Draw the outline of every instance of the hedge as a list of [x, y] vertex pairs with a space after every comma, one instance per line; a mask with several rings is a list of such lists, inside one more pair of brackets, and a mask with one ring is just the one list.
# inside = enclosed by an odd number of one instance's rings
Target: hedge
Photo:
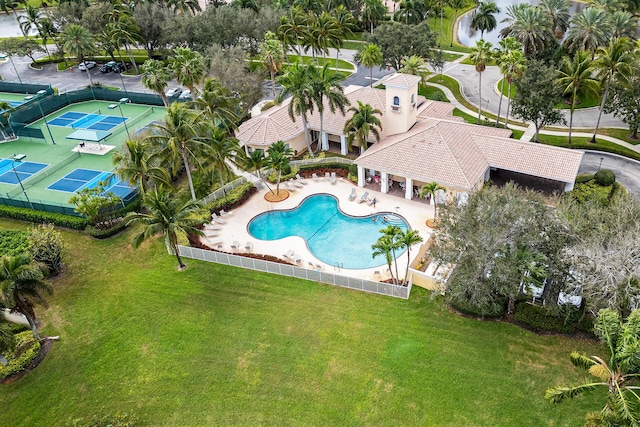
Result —
[[452, 299], [447, 302], [452, 308], [461, 313], [465, 315], [476, 317], [485, 318], [499, 318], [503, 317], [506, 304], [506, 299], [499, 304], [495, 311], [491, 312], [483, 313], [479, 312], [476, 308], [469, 305], [467, 301], [460, 299], [456, 300]]
[[[521, 324], [536, 332], [549, 332], [572, 333], [576, 332], [574, 316], [569, 316], [569, 320], [563, 316], [559, 316], [553, 313], [545, 307], [524, 302], [520, 302], [516, 307], [515, 320]], [[575, 312], [578, 313], [577, 309]]]
[[256, 190], [252, 182], [248, 182], [243, 184], [228, 192], [227, 195], [211, 202], [206, 205], [210, 212], [218, 212], [223, 209], [227, 210], [231, 209], [240, 204], [250, 195], [254, 193]]
[[40, 342], [33, 337], [33, 333], [29, 330], [24, 332], [19, 333], [15, 336], [16, 340], [16, 352], [23, 347], [29, 345], [29, 348], [21, 352], [21, 353], [16, 359], [14, 356], [15, 352], [10, 352], [4, 353], [9, 363], [5, 366], [0, 363], [0, 379], [4, 379], [21, 371], [37, 356], [41, 346]]
[[86, 227], [85, 232], [91, 236], [98, 239], [105, 239], [113, 236], [117, 234], [126, 228], [128, 223], [121, 219], [115, 225], [111, 227], [106, 229], [102, 229], [89, 225]]
[[59, 226], [79, 230], [84, 230], [89, 223], [87, 219], [64, 214], [41, 211], [24, 208], [2, 205], [0, 205], [0, 217], [26, 221], [34, 223], [50, 223]]
[[0, 230], [0, 254], [14, 256], [27, 251], [29, 247], [28, 233], [16, 230]]

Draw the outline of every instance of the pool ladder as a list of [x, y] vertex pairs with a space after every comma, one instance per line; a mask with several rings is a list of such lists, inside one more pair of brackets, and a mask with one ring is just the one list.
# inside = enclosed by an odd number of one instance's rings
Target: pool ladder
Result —
[[334, 270], [340, 271], [343, 267], [343, 263], [336, 262], [334, 266]]

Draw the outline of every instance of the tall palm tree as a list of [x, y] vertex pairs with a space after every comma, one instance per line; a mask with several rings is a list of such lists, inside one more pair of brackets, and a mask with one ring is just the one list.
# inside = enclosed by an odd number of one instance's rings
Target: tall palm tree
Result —
[[274, 170], [277, 175], [276, 194], [279, 194], [279, 186], [281, 178], [282, 170], [288, 166], [290, 157], [293, 155], [293, 150], [289, 148], [283, 141], [278, 141], [272, 144], [267, 150], [268, 155], [266, 159], [266, 166]]
[[260, 61], [265, 68], [270, 74], [272, 85], [272, 95], [275, 100], [276, 94], [275, 85], [276, 87], [275, 78], [276, 74], [281, 70], [285, 61], [284, 48], [283, 44], [278, 39], [275, 33], [269, 31], [265, 34], [263, 42], [260, 45]]
[[357, 24], [353, 14], [342, 4], [333, 10], [333, 17], [334, 17], [336, 26], [341, 36], [338, 42], [333, 45], [332, 47], [336, 48], [336, 69], [338, 68], [339, 62], [338, 58], [340, 50], [344, 44], [344, 40], [354, 35], [353, 31], [357, 28]]
[[456, 25], [459, 10], [465, 8], [467, 4], [467, 0], [450, 0], [448, 1], [449, 7], [450, 7], [455, 10], [454, 11], [453, 23], [451, 30], [451, 36], [450, 47], [453, 47], [454, 33]]
[[387, 7], [383, 4], [382, 0], [363, 0], [363, 6], [361, 15], [361, 19], [362, 23], [370, 27], [370, 33], [373, 33], [374, 28], [387, 14]]
[[324, 113], [325, 103], [329, 110], [334, 114], [338, 109], [344, 117], [345, 111], [345, 107], [349, 105], [349, 101], [344, 94], [344, 90], [341, 84], [343, 79], [337, 72], [329, 68], [327, 63], [321, 69], [313, 69], [312, 90], [315, 95], [314, 100], [319, 114], [320, 122], [320, 132], [322, 145], [318, 142], [318, 150], [329, 150], [328, 141], [325, 146], [322, 137], [324, 130]]
[[113, 163], [116, 165], [115, 172], [120, 178], [132, 184], [136, 184], [140, 191], [142, 198], [144, 198], [150, 185], [164, 184], [170, 186], [171, 180], [165, 168], [161, 166], [160, 156], [158, 152], [153, 152], [152, 147], [142, 141], [135, 139], [128, 139], [123, 145], [122, 150], [115, 153], [113, 157]]
[[189, 48], [181, 47], [176, 47], [173, 52], [174, 55], [169, 59], [169, 67], [174, 71], [174, 76], [179, 83], [189, 88], [193, 97], [197, 93], [196, 86], [205, 78], [205, 62], [203, 57], [200, 53]]
[[29, 4], [26, 4], [24, 10], [24, 15], [18, 16], [17, 20], [18, 20], [20, 28], [25, 38], [28, 36], [30, 31], [38, 28], [38, 24], [42, 16], [38, 8], [33, 6]]
[[198, 12], [201, 12], [202, 10], [197, 0], [166, 0], [166, 6], [173, 9], [174, 13], [179, 14], [183, 14], [188, 13], [194, 15]]
[[395, 277], [394, 284], [398, 284], [399, 280], [399, 274], [398, 269], [396, 252], [402, 249], [404, 247], [400, 241], [401, 234], [403, 233], [401, 228], [396, 225], [388, 225], [383, 229], [379, 231], [383, 236], [388, 238], [391, 244], [390, 247], [394, 263], [395, 269]]
[[177, 247], [179, 235], [193, 234], [198, 235], [204, 235], [197, 227], [202, 223], [202, 215], [203, 205], [197, 200], [181, 200], [175, 196], [175, 193], [161, 186], [157, 186], [148, 194], [144, 201], [145, 211], [140, 213], [130, 212], [125, 217], [126, 224], [135, 223], [142, 223], [143, 229], [131, 240], [134, 248], [139, 247], [144, 241], [161, 233], [164, 238], [167, 248], [171, 248], [175, 254], [178, 261], [180, 271], [186, 267], [181, 258]]
[[164, 123], [160, 124], [153, 124], [151, 133], [146, 138], [146, 142], [162, 147], [161, 156], [170, 161], [173, 166], [173, 170], [177, 170], [180, 163], [184, 164], [191, 193], [192, 199], [197, 200], [192, 180], [190, 160], [200, 163], [200, 154], [209, 153], [210, 149], [203, 137], [209, 131], [205, 127], [209, 124], [202, 119], [201, 114], [194, 110], [190, 109], [186, 103], [173, 103], [167, 108]]
[[263, 150], [253, 150], [250, 155], [245, 157], [244, 162], [243, 168], [247, 171], [256, 171], [256, 177], [259, 178], [259, 170], [264, 167], [266, 163], [266, 159], [264, 156]]
[[424, 241], [417, 230], [407, 229], [400, 233], [397, 239], [401, 246], [401, 249], [406, 247], [407, 259], [407, 265], [403, 282], [406, 283], [408, 279], [409, 266], [411, 261], [410, 255], [410, 251], [411, 247]]
[[408, 57], [404, 57], [401, 61], [402, 67], [398, 72], [417, 76], [421, 78], [421, 83], [425, 85], [427, 77], [430, 73], [426, 67], [426, 63], [424, 59], [417, 55], [413, 55]]
[[61, 47], [58, 43], [57, 38], [59, 32], [57, 28], [52, 19], [48, 16], [45, 16], [38, 20], [37, 27], [38, 33], [42, 41], [42, 43], [48, 56], [51, 56], [47, 46], [47, 42], [50, 38], [55, 43], [59, 51], [62, 51]]
[[204, 141], [209, 145], [211, 154], [207, 159], [207, 164], [214, 169], [217, 173], [220, 181], [220, 185], [223, 186], [226, 180], [233, 176], [233, 167], [239, 168], [244, 162], [244, 152], [240, 146], [238, 140], [230, 135], [226, 130], [218, 129], [213, 130]]
[[418, 24], [424, 20], [427, 8], [423, 0], [401, 0], [394, 15], [394, 21], [403, 22], [406, 24]]
[[571, 26], [568, 31], [567, 36], [564, 43], [570, 52], [575, 52], [581, 50], [585, 50], [591, 52], [593, 56], [597, 48], [606, 44], [611, 36], [611, 25], [608, 13], [604, 10], [591, 7], [587, 7], [573, 17]]
[[378, 109], [373, 108], [370, 104], [364, 104], [358, 100], [358, 107], [350, 107], [348, 111], [353, 112], [352, 117], [345, 123], [344, 132], [347, 137], [347, 142], [349, 151], [355, 141], [362, 151], [366, 150], [370, 135], [373, 135], [378, 142], [380, 138], [380, 131], [382, 127], [380, 119], [376, 115], [381, 116], [382, 112]]
[[[300, 45], [305, 38], [309, 28], [309, 15], [306, 13], [299, 7], [293, 6], [295, 7], [290, 8], [288, 14], [281, 17], [281, 22], [276, 31], [277, 35], [282, 42], [285, 48], [289, 47], [295, 50], [302, 60], [302, 49]], [[286, 58], [286, 50], [284, 53]]]
[[620, 39], [611, 39], [608, 46], [598, 48], [593, 66], [600, 81], [604, 83], [604, 91], [594, 132], [591, 142], [596, 143], [596, 136], [604, 107], [608, 97], [610, 86], [612, 82], [618, 80], [622, 82], [626, 82], [626, 77], [630, 75], [632, 70], [632, 65], [634, 61], [633, 46], [629, 39], [624, 38]]
[[514, 50], [502, 58], [499, 65], [502, 72], [505, 77], [505, 80], [508, 85], [508, 97], [505, 124], [507, 128], [510, 109], [511, 93], [512, 85], [514, 78], [520, 77], [526, 68], [526, 59], [520, 50]]
[[497, 27], [497, 23], [495, 15], [501, 11], [493, 1], [485, 2], [481, 1], [479, 4], [478, 9], [473, 13], [470, 25], [472, 30], [481, 31], [481, 40], [483, 41], [484, 32], [489, 32], [493, 30]]
[[551, 42], [554, 38], [552, 31], [553, 27], [553, 23], [546, 13], [541, 8], [524, 3], [520, 3], [507, 8], [507, 18], [501, 21], [511, 23], [500, 31], [501, 37], [511, 36], [523, 45], [525, 56], [532, 57], [544, 50]]
[[364, 66], [370, 69], [370, 87], [372, 87], [373, 83], [372, 71], [374, 66], [381, 66], [383, 63], [383, 54], [381, 49], [378, 45], [374, 44], [367, 44], [356, 53], [355, 59], [356, 63]]
[[290, 96], [291, 100], [288, 106], [288, 112], [292, 121], [295, 121], [295, 116], [300, 116], [302, 120], [306, 146], [309, 154], [313, 157], [313, 153], [309, 139], [307, 114], [313, 112], [314, 104], [314, 92], [313, 83], [310, 77], [315, 70], [314, 65], [306, 65], [297, 63], [288, 67], [284, 75], [280, 76], [277, 81], [283, 88], [276, 100], [279, 104], [285, 99]]
[[570, 107], [569, 136], [568, 143], [571, 145], [573, 117], [579, 96], [582, 96], [590, 93], [597, 94], [599, 87], [599, 82], [592, 77], [592, 62], [587, 52], [583, 51], [579, 51], [572, 60], [568, 57], [564, 57], [560, 63], [558, 83], [563, 92], [563, 96], [569, 95], [571, 102]]
[[612, 40], [624, 37], [631, 38], [636, 38], [637, 23], [633, 15], [626, 11], [616, 10], [610, 15], [611, 33]]
[[374, 258], [381, 255], [384, 255], [388, 270], [391, 276], [392, 283], [397, 284], [397, 279], [393, 271], [392, 264], [394, 260], [393, 253], [397, 245], [393, 237], [383, 234], [372, 246], [372, 257]]
[[141, 67], [142, 74], [141, 81], [142, 85], [151, 90], [159, 94], [161, 97], [166, 108], [169, 104], [165, 91], [171, 78], [170, 70], [160, 61], [152, 59], [148, 59]]
[[477, 124], [480, 124], [482, 109], [481, 111], [482, 103], [482, 78], [481, 80], [482, 73], [486, 68], [486, 63], [490, 60], [492, 44], [481, 39], [476, 42], [476, 46], [473, 47], [470, 59], [474, 65], [479, 77], [479, 83], [478, 88], [479, 92], [478, 115]]
[[598, 314], [594, 327], [594, 332], [603, 343], [609, 354], [608, 360], [597, 356], [589, 356], [576, 352], [571, 353], [571, 361], [574, 365], [587, 371], [597, 379], [593, 382], [588, 382], [580, 385], [569, 387], [556, 386], [546, 391], [545, 398], [555, 404], [563, 402], [568, 398], [573, 398], [588, 392], [604, 389], [607, 393], [604, 409], [597, 413], [589, 414], [588, 418], [597, 419], [597, 425], [634, 426], [640, 425], [640, 412], [638, 405], [640, 398], [638, 391], [638, 379], [640, 375], [640, 365], [637, 355], [637, 349], [640, 342], [640, 310], [634, 310], [624, 323], [618, 313], [610, 309], [603, 309]]
[[445, 191], [447, 190], [436, 182], [432, 182], [422, 186], [419, 196], [422, 198], [429, 196], [432, 201], [433, 199], [434, 205], [434, 221], [437, 216], [437, 198], [436, 196], [438, 191], [441, 190]]
[[325, 60], [329, 47], [335, 44], [340, 40], [342, 35], [332, 15], [326, 12], [322, 12], [322, 14], [312, 21], [312, 24], [309, 33], [310, 37], [314, 40], [314, 48], [313, 52], [314, 56], [318, 55], [322, 53]]
[[[496, 59], [499, 66], [505, 61], [505, 57], [513, 51], [522, 49], [522, 45], [516, 40], [512, 37], [505, 37], [499, 41], [499, 47], [494, 52], [494, 56]], [[501, 109], [503, 99], [504, 91], [500, 89], [500, 99], [498, 108], [498, 112], [496, 120], [496, 127], [498, 127], [500, 123]], [[500, 69], [503, 73], [503, 81], [506, 81], [506, 77], [502, 68]]]
[[547, 16], [551, 20], [554, 37], [561, 41], [569, 27], [571, 17], [569, 0], [542, 0], [538, 6]]
[[[94, 53], [96, 49], [96, 41], [95, 39], [89, 30], [77, 24], [70, 24], [65, 29], [61, 35], [63, 42], [64, 51], [72, 55], [80, 62], [84, 64], [87, 55], [90, 55]], [[90, 71], [86, 70], [90, 80], [91, 86], [93, 86], [93, 82]]]
[[229, 131], [235, 129], [240, 118], [238, 113], [240, 110], [240, 102], [238, 98], [234, 96], [228, 88], [224, 86], [216, 78], [207, 78], [204, 83], [201, 94], [194, 103], [196, 108], [202, 110], [206, 118], [211, 121], [215, 127], [225, 129]]
[[0, 298], [4, 306], [25, 316], [32, 330], [33, 334], [36, 339], [41, 340], [37, 330], [36, 319], [34, 308], [36, 304], [46, 306], [46, 301], [43, 295], [52, 293], [52, 287], [50, 283], [44, 279], [44, 275], [42, 271], [36, 264], [32, 263], [31, 256], [22, 254], [24, 255], [11, 256], [5, 255], [0, 258]]
[[141, 42], [140, 29], [132, 17], [123, 14], [120, 19], [107, 25], [114, 45], [119, 49], [120, 46], [123, 46], [136, 72], [139, 73], [132, 47]]

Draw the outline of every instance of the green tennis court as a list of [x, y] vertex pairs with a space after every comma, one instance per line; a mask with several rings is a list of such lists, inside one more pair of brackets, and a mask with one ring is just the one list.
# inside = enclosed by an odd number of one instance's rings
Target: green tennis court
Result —
[[[30, 202], [37, 208], [37, 204], [70, 207], [69, 200], [73, 193], [53, 189], [47, 189], [77, 169], [83, 169], [109, 173], [114, 167], [112, 159], [114, 153], [120, 149], [128, 134], [133, 135], [137, 130], [147, 126], [152, 122], [162, 120], [167, 110], [162, 107], [134, 104], [118, 104], [116, 109], [112, 101], [90, 101], [72, 104], [48, 115], [45, 120], [41, 119], [29, 124], [28, 128], [40, 129], [45, 136], [45, 140], [37, 138], [24, 137], [0, 145], [0, 159], [12, 159], [15, 154], [24, 154], [26, 158], [14, 164], [18, 169], [21, 163], [33, 163], [48, 165], [32, 174], [19, 174]], [[96, 115], [99, 110], [102, 116], [110, 117], [104, 123], [111, 125], [109, 131], [102, 132], [106, 137], [97, 143], [91, 140], [69, 139], [68, 136], [79, 130], [70, 126], [56, 126], [50, 123], [61, 117], [63, 121], [73, 117]], [[0, 181], [0, 195], [4, 198], [26, 200], [19, 185], [7, 178], [6, 182]], [[103, 117], [94, 122], [90, 120], [84, 123], [97, 123], [104, 121]], [[0, 92], [0, 100], [5, 95]]]

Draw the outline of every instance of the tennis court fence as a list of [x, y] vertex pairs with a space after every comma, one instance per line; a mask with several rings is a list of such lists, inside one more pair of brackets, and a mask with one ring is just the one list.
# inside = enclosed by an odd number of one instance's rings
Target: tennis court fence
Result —
[[[68, 165], [74, 161], [80, 158], [80, 152], [74, 152], [58, 163], [51, 165], [40, 172], [23, 181], [22, 183], [25, 189], [28, 189], [60, 170]], [[7, 192], [7, 197], [12, 198], [22, 193], [22, 189], [19, 187]]]
[[313, 270], [291, 265], [262, 260], [238, 255], [178, 245], [178, 252], [181, 257], [193, 259], [238, 267], [250, 270], [259, 271], [318, 282], [350, 289], [405, 299], [409, 298], [412, 285], [411, 277], [407, 286], [402, 286], [360, 278], [349, 277], [335, 272], [329, 272], [321, 270]]
[[27, 201], [25, 197], [22, 195], [19, 197], [8, 198], [0, 196], [0, 205], [26, 208], [43, 211], [75, 216], [80, 216], [80, 214], [76, 212], [73, 205], [60, 203], [56, 204], [50, 202], [37, 199], [30, 199]]

